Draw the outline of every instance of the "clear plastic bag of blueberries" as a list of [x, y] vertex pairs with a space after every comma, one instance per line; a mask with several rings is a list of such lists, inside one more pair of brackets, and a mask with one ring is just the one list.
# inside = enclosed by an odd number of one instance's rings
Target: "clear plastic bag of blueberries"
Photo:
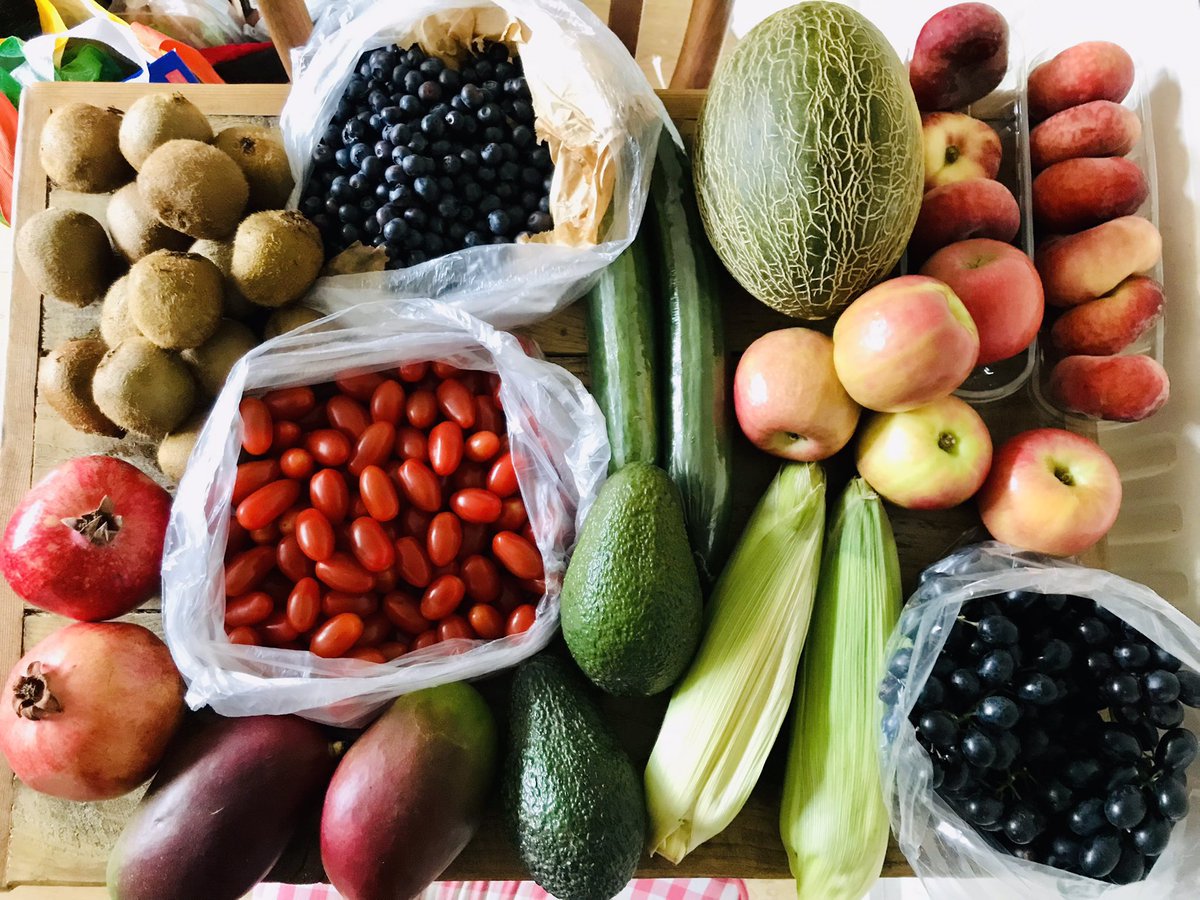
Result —
[[1200, 767], [1196, 734], [1200, 728], [1200, 627], [1150, 589], [1112, 574], [992, 542], [964, 547], [924, 571], [889, 643], [888, 671], [882, 684], [881, 766], [893, 830], [909, 863], [933, 898], [1155, 898], [1193, 895], [1200, 884]]

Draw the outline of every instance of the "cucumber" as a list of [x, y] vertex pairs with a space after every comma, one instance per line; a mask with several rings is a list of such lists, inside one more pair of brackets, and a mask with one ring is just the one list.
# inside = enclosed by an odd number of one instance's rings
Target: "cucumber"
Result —
[[631, 462], [657, 464], [659, 456], [658, 400], [655, 376], [656, 372], [657, 340], [652, 277], [645, 237], [640, 233], [627, 249], [604, 270], [597, 285], [588, 295], [587, 334], [592, 393], [605, 417], [611, 449], [610, 472], [614, 472]]
[[702, 579], [711, 586], [725, 559], [731, 507], [731, 444], [725, 350], [716, 258], [707, 240], [696, 203], [689, 160], [664, 128], [660, 138], [650, 190], [651, 216], [659, 266], [661, 325], [664, 348], [662, 358], [667, 377], [663, 386], [663, 465], [681, 492], [690, 541]]

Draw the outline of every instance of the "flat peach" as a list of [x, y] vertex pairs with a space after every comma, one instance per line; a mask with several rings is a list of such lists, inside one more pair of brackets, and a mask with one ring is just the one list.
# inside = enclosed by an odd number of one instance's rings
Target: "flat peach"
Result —
[[1134, 66], [1129, 54], [1117, 44], [1103, 41], [1089, 41], [1070, 47], [1033, 69], [1028, 75], [1028, 100], [1031, 119], [1039, 120], [1067, 108], [1097, 100], [1108, 100], [1119, 103], [1128, 93], [1134, 80]]
[[1020, 210], [1011, 192], [998, 181], [979, 178], [942, 185], [926, 193], [910, 241], [909, 250], [921, 259], [943, 246], [970, 238], [989, 238], [1010, 243], [1020, 228]]
[[1047, 304], [1054, 306], [1074, 306], [1107, 294], [1128, 276], [1150, 270], [1161, 258], [1161, 237], [1156, 227], [1146, 219], [1136, 216], [1124, 216], [1071, 235], [1050, 239], [1040, 244], [1034, 260], [1042, 280]]
[[1170, 390], [1169, 378], [1163, 367], [1151, 357], [1138, 355], [1120, 356], [1076, 356], [1065, 357], [1052, 370], [1049, 382], [1050, 400], [1063, 410], [1111, 421], [1130, 422], [1140, 421], [1154, 414], [1168, 401]]
[[986, 122], [961, 113], [937, 112], [921, 115], [925, 163], [925, 178], [924, 187], [926, 191], [949, 183], [977, 178], [994, 179], [1000, 167], [1002, 151], [999, 135]]
[[1107, 158], [1080, 158], [1064, 160], [1044, 169], [1034, 180], [1032, 186], [1033, 214], [1036, 225], [1050, 232], [1069, 233], [1092, 227], [1108, 220], [1136, 213], [1149, 194], [1146, 177], [1138, 165], [1123, 157]]
[[1061, 355], [1079, 354], [1097, 356], [1112, 355], [1120, 352], [1143, 336], [1157, 321], [1163, 310], [1163, 288], [1152, 278], [1134, 275], [1124, 280], [1112, 291], [1099, 298], [1069, 309], [1058, 318], [1051, 329], [1051, 347]]
[[1123, 156], [1133, 148], [1141, 136], [1141, 121], [1135, 113], [1122, 105], [1108, 100], [1097, 100], [1060, 111], [1032, 129], [1029, 137], [1031, 164], [1037, 170], [1069, 158]]
[[909, 68], [910, 81], [918, 106], [921, 111], [954, 109], [965, 106], [989, 94], [1002, 80], [1008, 68], [1008, 26], [1003, 16], [991, 6], [976, 1], [952, 5], [936, 13], [924, 24], [915, 42]]

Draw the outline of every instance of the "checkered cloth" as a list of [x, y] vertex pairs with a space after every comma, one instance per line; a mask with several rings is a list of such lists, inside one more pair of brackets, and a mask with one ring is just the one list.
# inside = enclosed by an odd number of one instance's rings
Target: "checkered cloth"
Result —
[[[614, 900], [749, 900], [746, 886], [741, 879], [637, 879], [630, 882]], [[549, 894], [532, 882], [496, 882], [474, 881], [470, 882], [440, 882], [430, 886], [421, 896], [421, 900], [554, 900]], [[251, 900], [340, 900], [341, 895], [329, 885], [307, 885], [261, 884], [250, 894]]]

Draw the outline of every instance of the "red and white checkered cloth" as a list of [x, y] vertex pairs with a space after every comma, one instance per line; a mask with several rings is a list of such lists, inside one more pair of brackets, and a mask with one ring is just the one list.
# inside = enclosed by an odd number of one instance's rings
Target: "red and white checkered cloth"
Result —
[[[678, 879], [637, 879], [630, 882], [614, 900], [749, 900], [745, 882], [739, 879]], [[554, 900], [549, 894], [532, 882], [505, 881], [501, 882], [474, 881], [470, 882], [442, 882], [431, 885], [421, 896], [421, 900]], [[321, 884], [305, 885], [261, 884], [250, 894], [251, 900], [340, 900], [341, 895], [330, 886]]]

